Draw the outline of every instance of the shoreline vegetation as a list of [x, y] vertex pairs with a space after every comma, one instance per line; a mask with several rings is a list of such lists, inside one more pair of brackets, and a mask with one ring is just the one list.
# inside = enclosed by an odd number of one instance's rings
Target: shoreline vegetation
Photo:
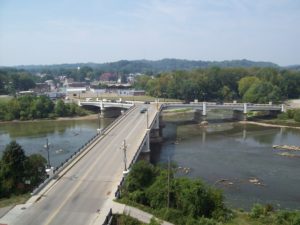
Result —
[[[221, 191], [205, 183], [200, 179], [189, 179], [180, 177], [176, 177], [176, 165], [165, 165], [155, 166], [144, 161], [140, 161], [134, 164], [123, 185], [121, 191], [121, 198], [117, 201], [140, 209], [151, 214], [160, 219], [171, 222], [175, 225], [252, 225], [300, 225], [300, 210], [277, 210], [270, 204], [263, 205], [255, 203], [250, 211], [227, 207], [224, 203], [224, 198]], [[118, 225], [126, 225], [130, 224], [141, 225], [142, 223], [125, 215], [117, 216]]]
[[98, 114], [90, 114], [88, 115], [81, 116], [67, 117], [58, 117], [53, 119], [53, 118], [36, 119], [30, 120], [20, 120], [4, 121], [0, 121], [0, 124], [18, 123], [29, 123], [33, 122], [50, 121], [61, 121], [78, 120], [93, 120], [98, 118]]

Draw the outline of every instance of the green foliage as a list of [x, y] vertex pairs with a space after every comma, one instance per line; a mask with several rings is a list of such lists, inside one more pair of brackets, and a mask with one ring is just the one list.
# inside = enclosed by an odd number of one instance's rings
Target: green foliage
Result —
[[258, 83], [260, 82], [259, 78], [252, 76], [248, 76], [246, 77], [245, 77], [240, 80], [239, 80], [238, 84], [238, 88], [240, 96], [243, 96], [254, 83]]
[[274, 209], [272, 205], [268, 204], [264, 205], [258, 204], [254, 204], [254, 205], [251, 210], [250, 215], [251, 218], [257, 218], [255, 219], [267, 216], [270, 212], [274, 211]]
[[255, 83], [250, 86], [250, 87], [246, 92], [243, 97], [243, 101], [246, 102], [269, 103], [267, 102], [271, 101], [274, 102], [278, 102], [280, 99], [281, 94], [279, 89], [278, 87], [273, 85], [269, 82], [258, 82], [260, 83]]
[[[220, 68], [214, 67], [206, 69], [200, 69], [189, 71], [178, 71], [162, 73], [155, 77], [143, 76], [138, 77], [134, 86], [137, 88], [145, 89], [150, 96], [174, 98], [190, 101], [196, 99], [203, 101], [224, 101], [241, 100], [249, 102], [264, 103], [268, 103], [269, 101], [278, 102], [291, 96], [298, 97], [300, 96], [300, 72], [286, 71], [270, 68]], [[294, 84], [299, 84], [298, 86]]]
[[154, 167], [150, 164], [145, 162], [146, 161], [139, 161], [141, 162], [135, 164], [132, 168], [130, 172], [130, 176], [126, 179], [126, 183], [125, 186], [127, 191], [132, 192], [138, 190], [142, 190], [146, 187], [153, 183], [156, 173], [156, 171]]
[[[192, 180], [185, 178], [174, 178], [174, 173], [173, 169], [168, 170], [161, 167], [154, 167], [150, 164], [144, 161], [140, 161], [133, 166], [126, 180], [122, 196], [128, 204], [128, 200], [135, 203], [142, 204], [154, 210], [157, 216], [175, 223], [176, 224], [185, 224], [185, 223], [189, 217], [191, 221], [201, 220], [202, 217], [219, 219], [219, 221], [223, 221], [227, 212], [223, 202], [223, 195], [219, 190], [209, 187], [199, 180]], [[215, 224], [213, 223], [208, 223], [215, 221], [212, 219], [207, 222], [202, 224]], [[168, 177], [170, 181], [168, 184]]]
[[115, 225], [143, 225], [142, 223], [138, 221], [138, 220], [126, 215], [115, 215], [113, 218], [112, 224]]
[[12, 194], [21, 194], [26, 192], [31, 189], [45, 179], [46, 177], [45, 169], [46, 161], [42, 156], [38, 155], [32, 155], [28, 157], [25, 155], [24, 151], [20, 145], [16, 141], [12, 141], [11, 143], [7, 145], [3, 153], [0, 163], [0, 197], [7, 197]]
[[300, 122], [300, 110], [298, 109], [294, 111], [294, 119], [296, 122]]
[[74, 103], [66, 104], [61, 100], [58, 100], [55, 105], [48, 97], [44, 96], [40, 96], [36, 97], [32, 96], [22, 96], [20, 97], [11, 99], [7, 102], [0, 102], [0, 120], [8, 121], [17, 119], [18, 120], [28, 120], [46, 118], [54, 118], [58, 116], [64, 117], [67, 116], [74, 116], [78, 115], [81, 116], [86, 115], [86, 111]]
[[153, 217], [152, 217], [150, 221], [149, 225], [161, 225], [161, 222]]
[[47, 175], [45, 169], [45, 165], [47, 164], [47, 160], [42, 156], [39, 154], [33, 154], [28, 157], [27, 158], [25, 162], [25, 175], [26, 179], [30, 181], [30, 185], [32, 186], [36, 186], [41, 183], [41, 182], [47, 178]]

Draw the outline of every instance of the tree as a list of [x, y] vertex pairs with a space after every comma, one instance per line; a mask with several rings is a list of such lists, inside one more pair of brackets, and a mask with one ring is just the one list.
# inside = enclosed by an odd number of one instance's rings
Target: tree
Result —
[[30, 181], [30, 186], [32, 187], [36, 186], [46, 179], [47, 175], [45, 169], [47, 164], [47, 160], [44, 157], [39, 154], [32, 154], [26, 159], [25, 164], [25, 179]]
[[57, 101], [55, 105], [54, 110], [56, 115], [62, 117], [66, 115], [66, 107], [63, 101], [61, 99]]
[[144, 189], [144, 188], [149, 186], [154, 180], [155, 174], [155, 169], [151, 164], [144, 162], [146, 161], [141, 161], [138, 163], [134, 164], [129, 175], [127, 179], [126, 185], [126, 189], [129, 191], [138, 190]]
[[275, 102], [280, 100], [281, 96], [281, 94], [280, 89], [276, 86], [273, 85], [269, 82], [256, 82], [247, 90], [243, 97], [243, 101], [248, 102], [267, 103], [270, 101], [271, 101]]
[[1, 162], [1, 184], [4, 196], [9, 194], [11, 192], [23, 192], [24, 188], [24, 182], [23, 178], [24, 178], [25, 165], [26, 157], [24, 151], [20, 145], [15, 141], [11, 141], [6, 147], [3, 153], [2, 159]]
[[238, 88], [240, 96], [243, 97], [244, 95], [251, 86], [252, 85], [259, 82], [259, 79], [256, 77], [252, 76], [248, 76], [246, 77], [245, 77], [240, 80], [239, 80], [238, 84]]
[[[24, 151], [20, 145], [16, 141], [12, 141], [6, 147], [3, 153], [2, 158], [0, 162], [0, 197], [7, 197], [11, 194], [20, 194], [32, 189], [34, 187], [43, 181], [46, 177], [46, 171], [45, 173], [46, 163], [47, 163], [45, 158], [38, 154], [34, 154], [28, 157], [26, 156]], [[28, 180], [30, 183], [29, 185]]]

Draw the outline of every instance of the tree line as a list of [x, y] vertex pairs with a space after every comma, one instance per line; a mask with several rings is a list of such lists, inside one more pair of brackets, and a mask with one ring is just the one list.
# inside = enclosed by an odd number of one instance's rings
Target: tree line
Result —
[[20, 96], [22, 97], [13, 98], [6, 102], [0, 102], [0, 121], [23, 120], [27, 120], [47, 118], [63, 117], [76, 116], [82, 116], [87, 114], [87, 111], [81, 108], [74, 103], [65, 103], [61, 100], [58, 100], [54, 103], [49, 97], [45, 96]]
[[176, 224], [204, 224], [208, 221], [214, 222], [214, 218], [219, 221], [225, 221], [229, 215], [223, 201], [223, 196], [220, 190], [208, 186], [198, 179], [193, 180], [181, 177], [175, 178], [175, 168], [168, 169], [161, 167], [156, 167], [144, 161], [139, 161], [138, 163], [134, 164], [121, 191], [121, 201], [128, 205], [141, 206], [144, 210], [145, 207], [158, 217]]
[[[121, 197], [120, 201], [124, 203], [141, 209], [149, 212], [159, 218], [173, 223], [179, 225], [185, 224], [190, 225], [244, 224], [248, 224], [243, 222], [249, 221], [249, 224], [262, 224], [287, 225], [300, 225], [300, 211], [275, 210], [273, 206], [269, 204], [263, 205], [255, 204], [249, 213], [240, 213], [242, 217], [238, 216], [235, 211], [225, 206], [223, 195], [221, 191], [204, 183], [199, 179], [192, 179], [176, 176], [176, 167], [163, 165], [159, 166], [154, 166], [144, 161], [138, 161], [131, 169], [121, 190]], [[123, 216], [118, 224], [129, 224], [136, 225], [141, 224], [133, 219]]]
[[7, 145], [4, 151], [0, 160], [0, 198], [7, 197], [13, 194], [17, 195], [20, 194], [26, 193], [33, 190], [33, 188], [40, 184], [44, 180], [46, 179], [47, 175], [45, 171], [47, 162], [45, 158], [39, 154], [33, 154], [27, 157], [23, 149], [16, 141], [12, 141], [11, 143]]
[[300, 96], [300, 72], [288, 70], [284, 70], [275, 68], [223, 68], [214, 67], [206, 69], [200, 69], [189, 71], [177, 71], [162, 73], [156, 76], [152, 77], [144, 75], [138, 77], [135, 86], [138, 89], [144, 89], [151, 96], [166, 98], [173, 98], [191, 101], [195, 99], [202, 101], [228, 101], [237, 100], [245, 102], [262, 103], [275, 102], [279, 102], [286, 99], [297, 98]]

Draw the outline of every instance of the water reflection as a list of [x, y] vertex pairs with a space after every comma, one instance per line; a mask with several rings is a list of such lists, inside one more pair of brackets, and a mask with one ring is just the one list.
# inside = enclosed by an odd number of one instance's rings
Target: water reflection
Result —
[[[46, 142], [46, 138], [48, 138], [50, 143], [50, 152], [51, 162], [53, 162], [53, 166], [57, 166], [66, 159], [89, 139], [96, 134], [96, 129], [98, 128], [98, 124], [97, 120], [87, 120], [83, 121], [79, 120], [70, 120], [66, 121], [50, 121], [28, 122], [6, 123], [2, 123], [0, 127], [0, 153], [4, 151], [5, 146], [12, 140], [16, 140], [23, 148], [26, 154], [41, 153], [45, 158], [47, 155], [44, 146]], [[100, 124], [101, 128], [108, 126], [114, 119], [101, 119]]]
[[[247, 125], [235, 123], [212, 123], [206, 128], [201, 126], [182, 117], [177, 121], [177, 116], [176, 121], [169, 118], [166, 120], [166, 126], [163, 132], [165, 141], [162, 145], [152, 145], [151, 161], [154, 163], [167, 162], [168, 157], [182, 167], [186, 167], [191, 168], [191, 172], [184, 176], [195, 177], [200, 177], [210, 184], [223, 189], [229, 205], [249, 209], [253, 203], [270, 203], [277, 207], [300, 209], [300, 180], [299, 176], [300, 168], [300, 158], [282, 154], [283, 150], [273, 150], [272, 145], [296, 145], [300, 146], [300, 131], [292, 129], [283, 129], [271, 127], [263, 127], [255, 125]], [[300, 157], [300, 152], [293, 152], [295, 155]]]

